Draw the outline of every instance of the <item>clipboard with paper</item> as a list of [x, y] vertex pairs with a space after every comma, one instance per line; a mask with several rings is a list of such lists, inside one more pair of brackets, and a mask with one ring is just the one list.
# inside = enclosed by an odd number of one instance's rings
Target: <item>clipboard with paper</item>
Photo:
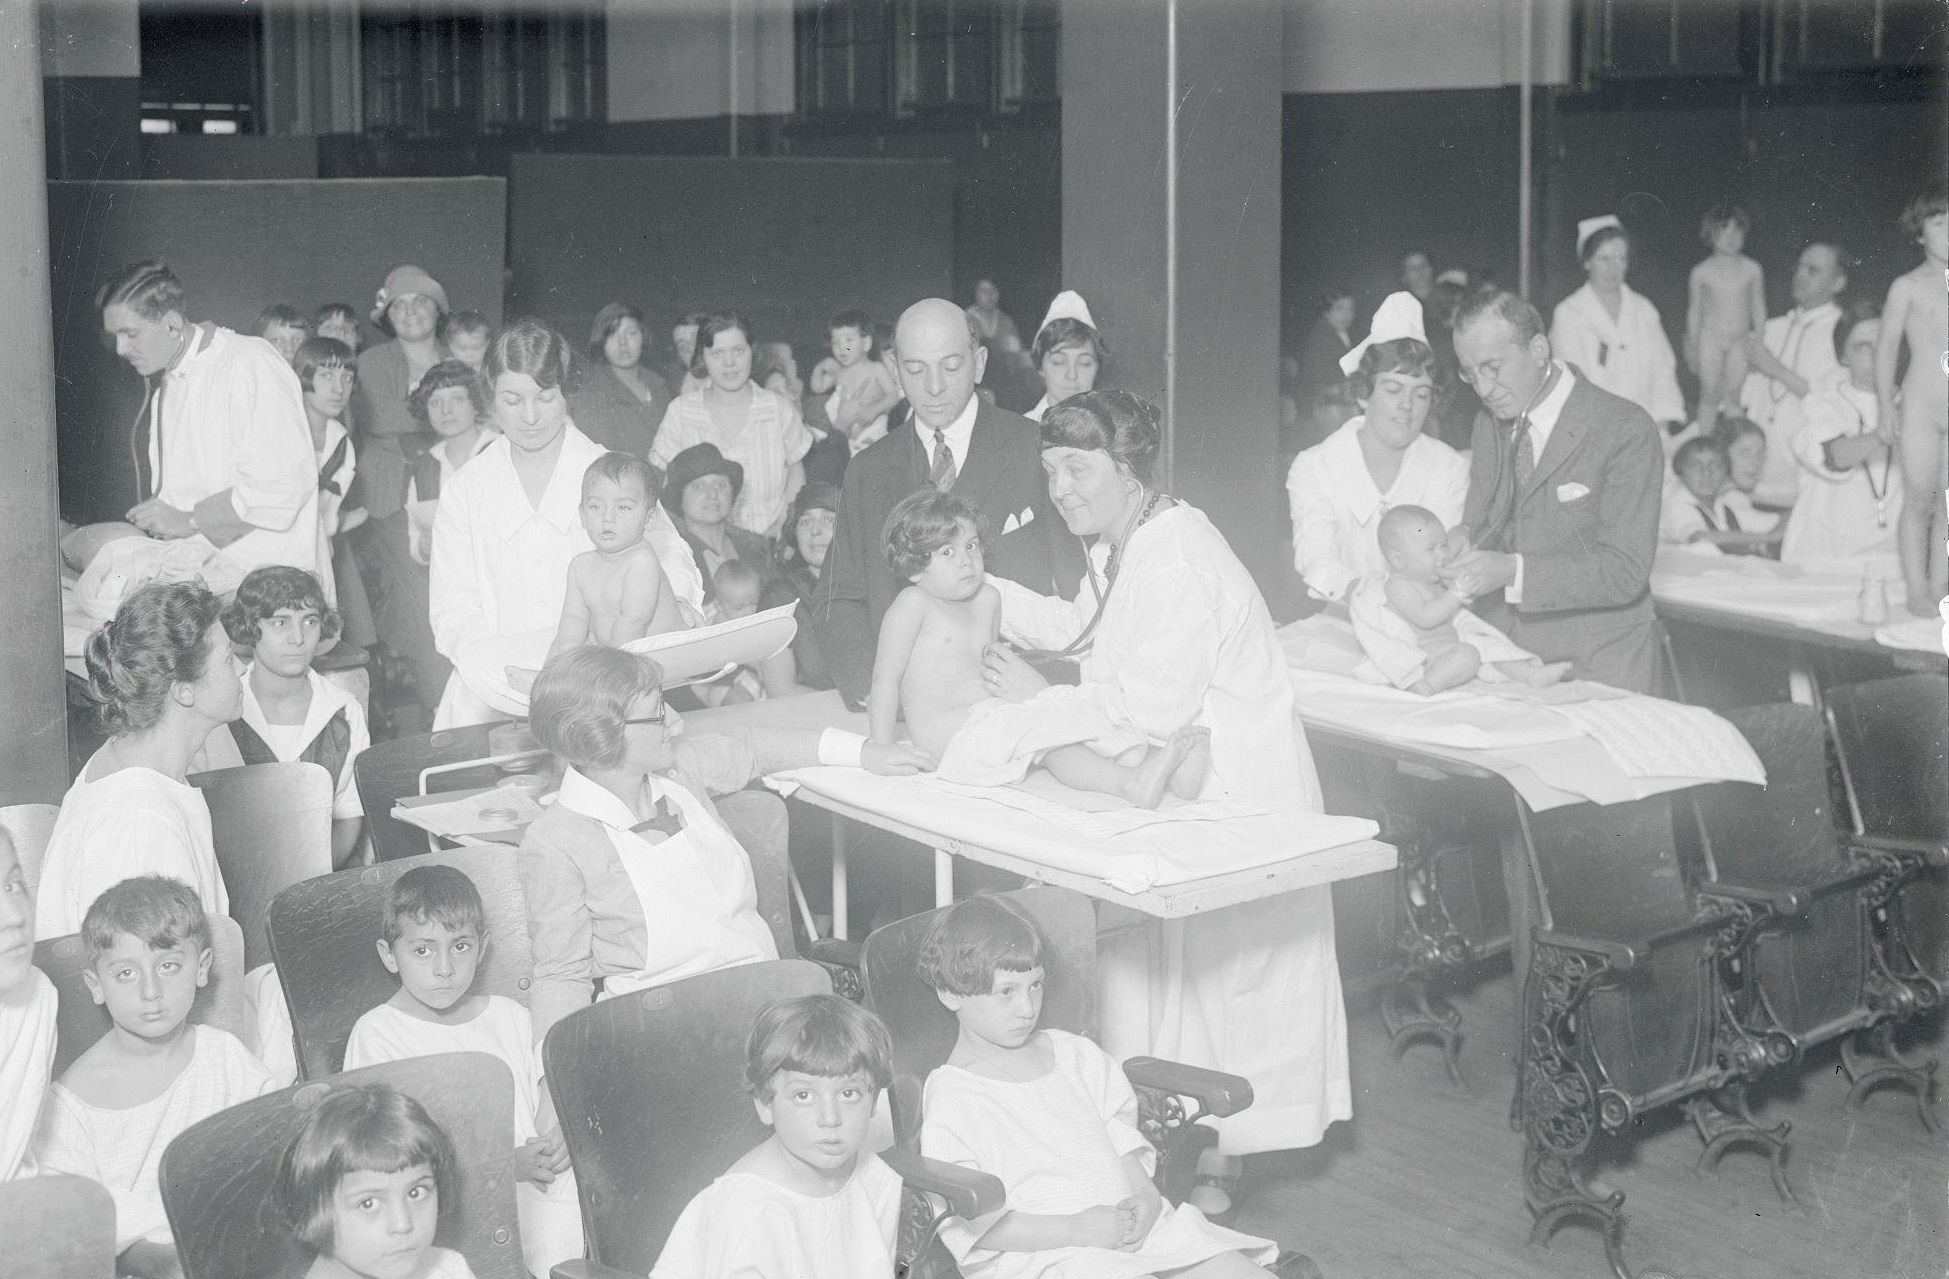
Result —
[[[755, 665], [785, 649], [796, 636], [795, 604], [788, 603], [750, 616], [709, 626], [654, 635], [621, 646], [626, 651], [652, 656], [663, 670], [665, 689], [713, 680], [741, 666]], [[455, 668], [470, 689], [485, 703], [504, 714], [525, 718], [529, 708], [528, 695], [510, 682], [508, 667], [539, 670], [554, 639], [553, 628], [506, 636], [487, 637], [462, 646]]]

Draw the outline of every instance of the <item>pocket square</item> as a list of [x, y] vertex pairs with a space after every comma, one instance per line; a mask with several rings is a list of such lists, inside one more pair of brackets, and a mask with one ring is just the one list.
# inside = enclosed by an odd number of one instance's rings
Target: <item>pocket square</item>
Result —
[[1576, 482], [1568, 482], [1557, 487], [1556, 496], [1559, 503], [1569, 503], [1587, 496], [1591, 491], [1586, 485]]
[[1006, 535], [1026, 526], [1035, 520], [1035, 514], [1032, 508], [1025, 508], [1022, 512], [1009, 516], [1003, 527], [1003, 534]]

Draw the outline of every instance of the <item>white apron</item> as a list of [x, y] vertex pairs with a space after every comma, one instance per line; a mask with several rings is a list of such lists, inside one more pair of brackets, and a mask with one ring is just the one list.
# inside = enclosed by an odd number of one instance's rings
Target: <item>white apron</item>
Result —
[[633, 832], [609, 828], [618, 857], [636, 892], [645, 919], [648, 948], [644, 968], [635, 973], [607, 976], [601, 998], [637, 991], [717, 969], [778, 958], [775, 941], [756, 908], [756, 891], [747, 854], [709, 808], [680, 784], [659, 777], [660, 792], [683, 818], [684, 830], [660, 843], [651, 844]]

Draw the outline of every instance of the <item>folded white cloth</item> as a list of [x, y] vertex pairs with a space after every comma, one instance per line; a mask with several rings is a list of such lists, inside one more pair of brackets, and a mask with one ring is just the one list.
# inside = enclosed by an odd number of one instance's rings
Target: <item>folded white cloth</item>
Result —
[[[1051, 868], [1091, 876], [1129, 893], [1267, 866], [1375, 836], [1378, 827], [1367, 819], [1331, 816], [1294, 809], [1249, 812], [1231, 800], [1167, 806], [1149, 814], [1127, 809], [1085, 811], [1014, 788], [969, 788], [946, 783], [932, 776], [883, 777], [855, 769], [811, 767], [768, 776], [767, 783], [786, 795], [801, 787], [928, 833], [943, 848], [972, 844]], [[1134, 821], [1143, 826], [1105, 835], [1106, 826], [1127, 826]], [[1058, 787], [1043, 789], [1046, 794], [1077, 795]], [[1195, 821], [1177, 815], [1189, 809], [1201, 814]], [[1102, 796], [1083, 800], [1116, 803]]]
[[1644, 696], [1629, 697], [1558, 705], [1552, 708], [1599, 742], [1627, 776], [1636, 778], [1683, 776], [1766, 784], [1764, 766], [1744, 737], [1727, 721], [1705, 708]]
[[1885, 646], [1949, 654], [1949, 623], [1933, 618], [1909, 618], [1876, 628], [1875, 639]]
[[1058, 747], [1081, 744], [1110, 759], [1149, 744], [1146, 735], [1132, 724], [1114, 722], [1097, 700], [1073, 685], [1054, 685], [1019, 703], [993, 698], [976, 703], [943, 751], [936, 770], [940, 780], [978, 787], [997, 787], [1020, 781], [1043, 755]]

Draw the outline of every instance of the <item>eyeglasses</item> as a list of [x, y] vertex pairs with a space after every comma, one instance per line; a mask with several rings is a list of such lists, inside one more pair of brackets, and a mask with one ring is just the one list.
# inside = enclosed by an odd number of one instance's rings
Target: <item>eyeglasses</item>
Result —
[[667, 728], [670, 711], [667, 703], [660, 703], [653, 714], [628, 717], [623, 722], [625, 726], [647, 724], [654, 724]]

